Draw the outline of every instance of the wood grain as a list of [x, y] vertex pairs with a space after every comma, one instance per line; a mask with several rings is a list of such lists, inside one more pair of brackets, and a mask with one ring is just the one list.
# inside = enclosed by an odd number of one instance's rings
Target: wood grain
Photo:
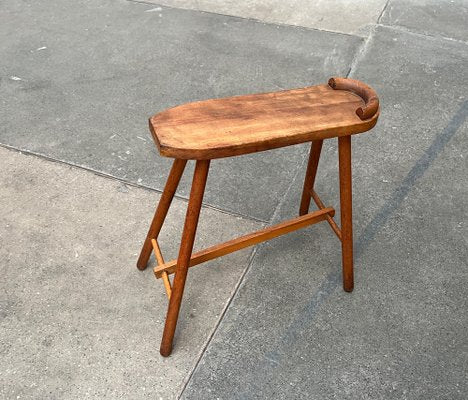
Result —
[[318, 166], [322, 147], [323, 143], [323, 140], [317, 140], [312, 142], [309, 157], [308, 163], [304, 180], [303, 189], [299, 211], [299, 215], [304, 215], [309, 211], [311, 194], [310, 193], [314, 186]]
[[165, 357], [169, 356], [172, 350], [172, 345], [185, 285], [189, 264], [191, 257], [197, 226], [208, 174], [210, 162], [205, 160], [196, 162], [189, 202], [187, 210], [177, 262], [177, 266], [172, 288], [160, 349], [160, 354]]
[[339, 166], [340, 194], [341, 231], [342, 253], [343, 287], [345, 291], [350, 292], [354, 289], [353, 255], [353, 240], [352, 217], [352, 183], [351, 160], [351, 136], [338, 138]]
[[360, 133], [369, 130], [376, 124], [379, 114], [378, 110], [371, 118], [363, 120], [355, 113], [357, 109], [366, 107], [366, 102], [360, 95], [348, 90], [335, 90], [327, 84], [315, 86], [269, 93], [255, 94], [194, 102], [168, 109], [150, 118], [149, 124], [153, 137], [161, 155], [181, 159], [214, 159], [267, 150], [310, 141]]
[[184, 170], [187, 162], [186, 160], [179, 160], [175, 159], [173, 164], [155, 213], [138, 259], [137, 264], [138, 269], [143, 270], [146, 268], [149, 258], [151, 254], [152, 246], [151, 240], [157, 238], [161, 229], [174, 196]]
[[365, 102], [364, 106], [362, 106], [356, 109], [356, 114], [363, 120], [371, 118], [378, 112], [379, 108], [379, 100], [377, 95], [375, 91], [369, 86], [360, 81], [352, 79], [346, 78], [330, 78], [328, 82], [329, 86], [337, 90], [347, 90], [355, 93], [361, 97]]

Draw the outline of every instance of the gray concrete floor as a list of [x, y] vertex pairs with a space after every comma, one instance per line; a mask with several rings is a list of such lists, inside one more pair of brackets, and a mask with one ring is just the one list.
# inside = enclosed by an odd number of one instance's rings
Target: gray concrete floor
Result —
[[[112, 398], [262, 399], [269, 398], [350, 399], [468, 399], [468, 269], [467, 144], [468, 120], [468, 2], [416, 0], [311, 2], [174, 0], [138, 2], [119, 0], [40, 1], [20, 2], [9, 0], [0, 3], [0, 156], [0, 268], [2, 275], [0, 305], [0, 397], [53, 399]], [[165, 360], [158, 353], [167, 301], [160, 281], [155, 281], [150, 270], [138, 272], [134, 263], [170, 165], [157, 155], [147, 129], [147, 117], [169, 106], [198, 99], [320, 83], [333, 75], [351, 76], [368, 82], [380, 93], [382, 115], [374, 132], [353, 137], [353, 163], [356, 287], [352, 295], [341, 291], [339, 245], [327, 225], [320, 224], [191, 270], [173, 355]], [[296, 214], [307, 154], [307, 146], [292, 147], [213, 163], [196, 246], [200, 248]], [[176, 255], [191, 173], [189, 167], [160, 239], [168, 258]], [[316, 188], [326, 202], [339, 208], [335, 140], [325, 144]]]
[[[218, 259], [209, 266], [195, 270], [190, 275], [176, 343], [178, 350], [170, 359], [159, 356], [158, 340], [161, 336], [167, 301], [163, 286], [155, 280], [151, 268], [138, 272], [135, 263], [146, 228], [160, 194], [96, 175], [87, 171], [0, 148], [1, 219], [2, 301], [2, 355], [1, 394], [3, 398], [127, 398], [160, 397], [167, 398], [180, 391], [187, 376], [194, 366], [249, 261], [249, 250], [233, 254], [224, 260]], [[246, 233], [261, 226], [257, 223], [206, 208], [202, 212], [196, 247], [201, 248], [232, 238], [232, 233], [238, 231]], [[186, 205], [184, 200], [175, 200], [161, 237], [161, 246], [169, 258], [177, 255], [178, 245], [174, 238], [180, 236]]]

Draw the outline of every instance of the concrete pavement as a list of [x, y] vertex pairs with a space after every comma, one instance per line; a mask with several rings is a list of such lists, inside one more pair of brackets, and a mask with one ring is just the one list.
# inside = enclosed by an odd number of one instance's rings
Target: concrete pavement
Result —
[[[467, 176], [468, 88], [467, 1], [445, 1], [332, 2], [252, 2], [169, 0], [151, 2], [81, 0], [77, 2], [41, 1], [19, 3], [9, 0], [0, 4], [0, 144], [17, 150], [0, 149], [0, 219], [1, 317], [1, 396], [5, 398], [165, 398], [208, 399], [300, 398], [321, 399], [464, 399], [468, 396], [467, 237]], [[139, 272], [133, 265], [170, 164], [157, 156], [147, 129], [147, 117], [164, 108], [184, 101], [319, 83], [336, 74], [358, 78], [370, 83], [379, 93], [383, 111], [375, 131], [353, 138], [353, 164], [356, 288], [352, 295], [341, 291], [339, 244], [327, 225], [318, 225], [191, 270], [173, 356], [161, 359], [157, 351], [167, 302], [160, 281], [155, 282], [150, 270]], [[212, 164], [199, 233], [198, 248], [296, 214], [308, 146], [296, 146]], [[336, 142], [326, 142], [316, 188], [325, 202], [338, 208]], [[188, 169], [163, 233], [162, 244], [169, 257], [176, 255], [191, 173]]]
[[[153, 191], [131, 186], [77, 168], [0, 148], [0, 200], [2, 207], [0, 221], [2, 296], [0, 397], [5, 399], [28, 398], [173, 398], [180, 392], [189, 373], [196, 363], [222, 312], [249, 262], [249, 251], [243, 251], [211, 263], [209, 275], [200, 268], [191, 272], [181, 316], [176, 345], [178, 349], [170, 359], [159, 356], [159, 345], [167, 303], [162, 281], [156, 281], [150, 267], [143, 272], [136, 270], [136, 260], [159, 195]], [[248, 232], [260, 227], [258, 223], [206, 208], [203, 212], [196, 247], [202, 248], [231, 238], [234, 231]], [[186, 201], [175, 199], [161, 235], [160, 243], [167, 259], [175, 258], [186, 206]]]

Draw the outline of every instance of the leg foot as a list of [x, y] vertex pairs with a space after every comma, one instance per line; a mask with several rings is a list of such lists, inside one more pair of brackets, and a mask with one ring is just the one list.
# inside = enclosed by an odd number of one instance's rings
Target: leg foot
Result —
[[343, 287], [345, 291], [350, 292], [354, 289], [353, 259], [353, 243], [352, 220], [352, 187], [351, 164], [351, 136], [338, 137], [339, 153], [339, 169], [340, 191], [341, 224], [342, 242], [342, 257], [343, 279]]
[[199, 160], [196, 164], [190, 196], [182, 237], [173, 284], [160, 350], [161, 355], [165, 357], [171, 355], [173, 339], [176, 327], [187, 274], [192, 251], [201, 207], [209, 168], [210, 160]]

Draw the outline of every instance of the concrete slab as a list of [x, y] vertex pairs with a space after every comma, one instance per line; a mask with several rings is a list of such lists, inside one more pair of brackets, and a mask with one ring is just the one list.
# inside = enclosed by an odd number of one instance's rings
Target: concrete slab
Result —
[[266, 22], [301, 26], [318, 29], [353, 34], [364, 35], [367, 30], [368, 26], [376, 23], [386, 3], [386, 0], [371, 0], [367, 1], [359, 0], [329, 0], [325, 2], [321, 1], [295, 0], [285, 2], [280, 0], [247, 0], [241, 1], [229, 0], [150, 0], [146, 2], [165, 5], [173, 7], [199, 10], [254, 19]]
[[[245, 250], [190, 271], [173, 356], [165, 359], [159, 355], [159, 346], [167, 304], [165, 293], [161, 281], [155, 281], [151, 269], [141, 272], [136, 269], [135, 261], [158, 195], [154, 192], [124, 185], [117, 181], [97, 176], [89, 172], [0, 148], [0, 243], [0, 269], [2, 277], [0, 295], [0, 397], [5, 399], [164, 398], [176, 398], [206, 343], [249, 260], [250, 250]], [[196, 247], [202, 247], [247, 231], [259, 228], [259, 224], [209, 209], [203, 208]], [[162, 247], [168, 259], [176, 254], [186, 205], [184, 200], [175, 200], [161, 237]]]
[[381, 19], [382, 24], [401, 26], [422, 34], [435, 35], [468, 42], [468, 0], [404, 0], [390, 0]]
[[[355, 399], [465, 399], [468, 394], [466, 368], [468, 364], [467, 305], [468, 252], [466, 243], [468, 210], [466, 177], [468, 144], [465, 139], [468, 131], [467, 71], [468, 47], [452, 41], [429, 38], [379, 27], [353, 75], [369, 82], [379, 92], [383, 105], [381, 121], [373, 133], [353, 138], [356, 288], [352, 294], [342, 292], [339, 245], [327, 225], [318, 225], [271, 242], [260, 248], [239, 290], [184, 392], [183, 398], [260, 399], [266, 398]], [[327, 146], [319, 171], [318, 189], [327, 204], [337, 203], [335, 147]], [[297, 209], [302, 178], [299, 174], [276, 217], [280, 219]]]
[[[253, 92], [275, 90], [324, 82], [332, 75], [346, 75], [361, 38], [285, 26], [275, 26], [248, 20], [205, 13], [167, 8], [153, 13], [154, 6], [120, 0], [63, 2], [56, 0], [41, 1], [25, 4], [9, 0], [2, 3], [3, 12], [0, 16], [0, 66], [2, 101], [0, 112], [0, 142], [19, 148], [103, 172], [141, 185], [163, 189], [171, 161], [157, 157], [147, 126], [149, 116], [167, 107], [193, 100]], [[230, 160], [220, 160], [213, 163], [205, 201], [216, 207], [268, 221], [305, 153], [305, 149], [299, 146]], [[187, 197], [190, 177], [187, 173], [179, 194]]]

